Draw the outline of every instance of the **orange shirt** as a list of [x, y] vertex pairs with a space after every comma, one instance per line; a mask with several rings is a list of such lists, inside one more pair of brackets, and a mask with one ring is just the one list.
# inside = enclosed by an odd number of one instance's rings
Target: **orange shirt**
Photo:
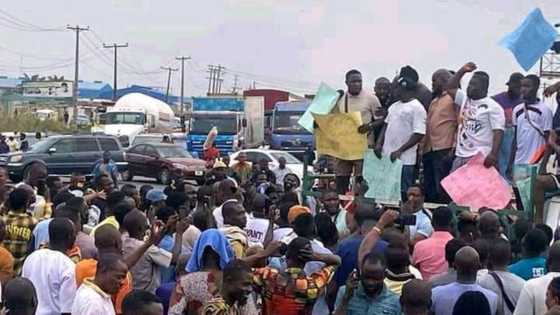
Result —
[[[75, 276], [78, 288], [82, 284], [84, 280], [90, 278], [94, 278], [96, 273], [97, 265], [97, 261], [94, 259], [85, 259], [76, 264]], [[132, 282], [132, 276], [129, 272], [120, 287], [118, 292], [112, 296], [113, 305], [117, 314], [122, 314], [122, 304], [124, 299], [128, 293], [132, 291], [133, 287]]]

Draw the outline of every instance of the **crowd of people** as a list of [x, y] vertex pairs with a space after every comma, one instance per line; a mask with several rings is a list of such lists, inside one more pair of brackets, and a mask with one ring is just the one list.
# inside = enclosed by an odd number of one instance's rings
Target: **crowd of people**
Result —
[[[216, 315], [260, 314], [268, 315], [341, 314], [363, 315], [380, 314], [475, 314], [560, 315], [560, 233], [542, 222], [542, 203], [536, 195], [559, 187], [556, 175], [539, 175], [535, 189], [536, 217], [503, 217], [496, 208], [465, 212], [448, 206], [449, 198], [439, 184], [442, 178], [480, 152], [485, 155], [485, 167], [497, 167], [508, 181], [514, 165], [541, 162], [560, 148], [554, 131], [556, 116], [537, 96], [539, 77], [512, 74], [507, 92], [488, 98], [488, 73], [475, 71], [465, 93], [460, 87], [461, 77], [477, 68], [470, 62], [456, 72], [440, 69], [434, 73], [432, 91], [419, 82], [418, 73], [410, 66], [403, 67], [395, 80], [377, 78], [373, 93], [362, 88], [362, 75], [354, 69], [346, 74], [347, 91], [342, 91], [334, 112], [361, 111], [364, 124], [357, 131], [368, 135], [369, 144], [378, 156], [388, 155], [403, 162], [401, 206], [384, 205], [365, 197], [368, 187], [385, 183], [367, 183], [361, 175], [362, 160], [348, 161], [319, 157], [314, 167], [320, 172], [332, 170], [336, 176], [317, 179], [311, 192], [303, 190], [301, 179], [286, 168], [286, 161], [281, 159], [277, 168], [271, 170], [266, 160], [251, 163], [242, 152], [230, 166], [229, 157], [206, 153], [210, 169], [203, 185], [195, 186], [177, 176], [163, 190], [148, 185], [118, 184], [108, 156], [104, 156], [90, 178], [75, 172], [67, 185], [38, 162], [32, 165], [21, 183], [9, 183], [6, 169], [0, 168], [0, 283], [3, 314], [123, 314], [128, 315], [193, 314]], [[544, 90], [547, 97], [560, 89], [559, 83]], [[427, 208], [426, 201], [441, 203], [434, 209]], [[422, 182], [418, 182], [418, 169], [422, 165]]]

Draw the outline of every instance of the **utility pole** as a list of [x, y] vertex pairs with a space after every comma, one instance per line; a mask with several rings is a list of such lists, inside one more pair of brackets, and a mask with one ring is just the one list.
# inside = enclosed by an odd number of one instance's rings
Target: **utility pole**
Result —
[[74, 27], [67, 25], [67, 29], [72, 30], [76, 32], [75, 51], [75, 69], [73, 89], [73, 117], [74, 124], [77, 124], [78, 110], [78, 92], [79, 70], [79, 35], [81, 31], [89, 31], [89, 26], [85, 27], [80, 27], [78, 24]]
[[162, 70], [164, 70], [168, 71], [167, 87], [166, 92], [166, 103], [169, 103], [170, 81], [171, 83], [171, 73], [175, 71], [177, 71], [179, 70], [174, 68], [168, 67], [161, 67]]
[[120, 44], [112, 43], [114, 44], [110, 45], [103, 44], [103, 47], [106, 48], [114, 49], [114, 78], [113, 91], [113, 95], [112, 100], [116, 102], [117, 90], [117, 54], [118, 48], [124, 48], [128, 47], [128, 43], [119, 45]]
[[223, 80], [221, 77], [221, 76], [226, 73], [222, 70], [225, 70], [225, 67], [223, 67], [220, 65], [218, 65], [217, 70], [217, 93], [220, 94], [221, 94], [221, 87]]
[[181, 62], [181, 85], [180, 104], [180, 114], [182, 118], [184, 115], [184, 64], [185, 60], [190, 60], [191, 58], [190, 56], [184, 57], [186, 56], [182, 56], [180, 57], [176, 57], [176, 60], [180, 60]]
[[207, 96], [211, 95], [212, 90], [211, 90], [213, 82], [213, 77], [214, 69], [212, 65], [209, 65], [208, 67], [208, 71], [206, 72], [209, 72], [208, 80], [209, 80], [208, 85]]
[[238, 85], [239, 81], [239, 75], [235, 75], [234, 78], [234, 82], [232, 88], [232, 92], [233, 94], [237, 94], [237, 91], [239, 87]]

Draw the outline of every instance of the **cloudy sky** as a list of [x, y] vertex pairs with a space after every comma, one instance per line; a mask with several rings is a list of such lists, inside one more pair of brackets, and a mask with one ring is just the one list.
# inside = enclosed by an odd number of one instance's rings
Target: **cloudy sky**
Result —
[[[200, 95], [205, 93], [208, 85], [206, 69], [208, 64], [220, 64], [226, 67], [223, 89], [230, 89], [237, 74], [240, 87], [245, 88], [255, 81], [256, 86], [288, 89], [300, 94], [313, 92], [319, 82], [324, 81], [336, 88], [342, 88], [344, 72], [352, 67], [361, 70], [366, 84], [371, 88], [376, 77], [393, 75], [402, 65], [409, 64], [419, 70], [422, 80], [429, 83], [432, 71], [440, 67], [457, 68], [470, 59], [491, 74], [493, 92], [501, 90], [510, 72], [522, 70], [508, 51], [496, 44], [502, 37], [514, 29], [533, 8], [540, 7], [549, 21], [560, 24], [560, 0], [358, 0], [348, 1], [324, 0], [210, 0], [202, 1], [168, 0], [55, 0], [35, 1], [4, 1], [0, 14], [0, 75], [18, 76], [24, 73], [73, 77], [74, 35], [71, 31], [62, 31], [67, 24], [88, 26], [92, 29], [81, 36], [81, 65], [80, 79], [112, 82], [112, 50], [101, 48], [102, 43], [129, 43], [129, 47], [119, 50], [119, 86], [138, 84], [163, 87], [166, 82], [166, 73], [158, 69], [162, 66], [178, 66], [174, 56], [189, 55], [193, 58], [186, 66], [186, 95]], [[173, 74], [172, 91], [179, 93], [179, 72]]]

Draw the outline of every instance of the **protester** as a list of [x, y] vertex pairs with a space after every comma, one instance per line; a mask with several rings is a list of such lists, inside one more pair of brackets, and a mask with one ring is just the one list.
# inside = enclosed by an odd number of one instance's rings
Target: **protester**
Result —
[[401, 190], [402, 200], [406, 199], [405, 195], [408, 189], [415, 181], [415, 170], [417, 157], [418, 145], [426, 132], [426, 111], [422, 105], [414, 96], [414, 90], [418, 83], [418, 74], [415, 69], [409, 66], [404, 66], [401, 70], [398, 77], [396, 85], [393, 90], [393, 95], [398, 101], [392, 104], [385, 119], [385, 123], [375, 147], [375, 153], [379, 159], [382, 154], [390, 157], [391, 161], [401, 160], [403, 164], [401, 180]]
[[424, 208], [424, 202], [425, 196], [423, 187], [417, 184], [415, 184], [410, 186], [406, 194], [407, 198], [405, 204], [401, 209], [402, 213], [415, 215], [415, 224], [408, 226], [409, 240], [412, 247], [418, 242], [427, 238], [430, 237], [433, 232], [432, 222], [432, 213], [428, 210]]
[[448, 267], [447, 272], [441, 273], [434, 276], [429, 281], [433, 289], [438, 286], [446, 285], [456, 281], [457, 279], [457, 274], [454, 266], [454, 262], [456, 254], [461, 248], [468, 245], [467, 243], [460, 239], [452, 239], [446, 243], [445, 248], [445, 260], [447, 261]]
[[512, 121], [514, 130], [512, 150], [509, 168], [511, 173], [513, 165], [532, 164], [538, 162], [544, 153], [544, 148], [547, 142], [549, 132], [552, 128], [552, 123], [553, 113], [549, 107], [537, 98], [537, 93], [540, 86], [540, 78], [534, 75], [527, 75], [521, 82], [521, 94], [523, 98], [523, 103], [515, 106], [512, 117]]
[[[187, 220], [182, 220], [177, 223], [176, 232], [172, 253], [150, 244], [147, 250], [140, 259], [130, 270], [134, 280], [133, 284], [135, 289], [142, 289], [153, 293], [161, 285], [161, 271], [160, 267], [166, 268], [176, 261], [180, 253], [182, 241], [182, 235], [188, 226]], [[123, 236], [123, 251], [125, 255], [131, 255], [138, 247], [142, 247], [146, 245], [144, 239], [148, 226], [148, 222], [146, 216], [138, 210], [133, 210], [125, 216], [123, 224], [124, 228], [128, 233], [128, 235]]]
[[452, 213], [450, 209], [446, 207], [439, 207], [434, 210], [432, 223], [433, 225], [434, 231], [430, 237], [417, 243], [414, 248], [412, 258], [413, 265], [417, 267], [420, 271], [424, 280], [429, 280], [434, 276], [446, 272], [448, 267], [445, 258], [445, 247], [448, 242], [453, 239], [452, 231]]
[[223, 279], [221, 288], [214, 295], [203, 307], [202, 315], [242, 315], [242, 307], [247, 303], [248, 297], [252, 290], [252, 272], [250, 267], [243, 261], [234, 259], [225, 265], [223, 269]]
[[0, 154], [6, 154], [10, 152], [10, 148], [6, 142], [6, 139], [4, 135], [0, 134]]
[[480, 264], [479, 256], [475, 249], [469, 246], [460, 249], [457, 253], [455, 259], [455, 268], [457, 271], [457, 281], [450, 284], [436, 287], [432, 289], [432, 303], [431, 310], [436, 314], [440, 315], [452, 314], [456, 305], [462, 294], [469, 291], [482, 292], [490, 304], [491, 314], [496, 314], [497, 306], [497, 295], [493, 292], [482, 287], [476, 283], [477, 272], [479, 268]]
[[251, 164], [247, 160], [247, 154], [244, 152], [240, 152], [236, 158], [237, 162], [231, 168], [236, 178], [239, 182], [239, 186], [243, 186], [248, 183], [251, 177], [252, 169]]
[[325, 212], [330, 216], [332, 221], [335, 225], [339, 235], [340, 240], [341, 239], [347, 236], [349, 232], [346, 221], [347, 213], [345, 209], [341, 206], [338, 194], [334, 191], [327, 191], [324, 192], [321, 200], [323, 207], [320, 212]]
[[292, 172], [291, 171], [291, 170], [286, 167], [286, 165], [287, 161], [286, 161], [285, 157], [281, 156], [278, 160], [279, 166], [272, 170], [275, 174], [276, 180], [275, 184], [280, 185], [282, 185], [284, 181], [284, 176]]
[[522, 259], [508, 267], [508, 270], [512, 273], [526, 280], [540, 277], [546, 274], [546, 259], [541, 256], [547, 248], [547, 238], [545, 233], [539, 229], [532, 229], [522, 238]]
[[243, 206], [240, 202], [232, 201], [224, 204], [222, 210], [224, 225], [220, 230], [227, 238], [234, 253], [237, 259], [244, 258], [249, 245], [247, 233], [244, 229], [247, 223], [247, 215]]
[[[332, 112], [335, 113], [343, 113], [360, 112], [363, 125], [359, 127], [358, 132], [365, 134], [372, 131], [377, 127], [382, 124], [382, 119], [374, 120], [375, 113], [381, 106], [377, 97], [368, 91], [362, 88], [362, 74], [357, 70], [352, 69], [345, 74], [345, 82], [347, 87], [347, 91], [341, 94]], [[347, 160], [337, 159], [335, 168], [336, 180], [336, 190], [339, 195], [344, 195], [348, 190], [350, 182], [350, 178], [354, 173], [354, 176], [361, 175], [362, 169], [363, 159], [353, 160]], [[368, 143], [370, 146], [374, 145], [372, 134], [368, 138]]]
[[431, 301], [431, 289], [429, 283], [425, 281], [416, 279], [412, 279], [403, 285], [402, 292], [400, 299], [401, 308], [404, 315], [428, 315], [430, 307]]
[[72, 305], [76, 291], [75, 272], [75, 264], [66, 254], [73, 246], [75, 239], [75, 233], [73, 224], [68, 218], [54, 218], [49, 225], [49, 247], [41, 249], [35, 251], [26, 259], [22, 269], [22, 276], [26, 278], [30, 279], [36, 289], [38, 298], [38, 303], [37, 314], [71, 313]]
[[[329, 254], [320, 254], [313, 251], [309, 240], [301, 237], [297, 237], [287, 246], [286, 257], [286, 269], [279, 269], [272, 267], [259, 268], [253, 271], [253, 282], [256, 289], [263, 297], [263, 314], [311, 314], [315, 302], [325, 289], [332, 277], [335, 269], [340, 263], [340, 259], [338, 256]], [[319, 261], [324, 263], [325, 266], [309, 275], [304, 271], [304, 267], [310, 261]], [[277, 247], [268, 248], [257, 258], [264, 257], [274, 252]]]
[[499, 218], [495, 211], [484, 211], [480, 216], [478, 222], [478, 228], [480, 232], [480, 237], [491, 242], [492, 242], [496, 239], [501, 237], [500, 232], [501, 227], [500, 223]]
[[141, 290], [135, 290], [125, 297], [123, 304], [123, 315], [163, 315], [163, 307], [161, 302], [158, 297], [151, 293], [147, 291]]
[[9, 136], [7, 141], [6, 139], [6, 142], [7, 144], [10, 149], [10, 152], [17, 152], [19, 149], [20, 144], [19, 143], [15, 138], [14, 136]]
[[177, 282], [177, 286], [171, 297], [169, 314], [177, 315], [187, 313], [199, 314], [203, 305], [211, 299], [214, 293], [218, 289], [221, 276], [221, 272], [227, 263], [234, 259], [234, 254], [226, 238], [217, 229], [208, 229], [201, 234], [193, 248], [193, 253], [186, 267], [188, 273], [180, 277]]
[[449, 174], [451, 168], [454, 156], [454, 150], [456, 143], [456, 137], [459, 119], [459, 109], [454, 100], [446, 91], [446, 87], [452, 75], [447, 69], [438, 69], [432, 76], [432, 87], [434, 98], [429, 106], [426, 121], [426, 134], [424, 138], [423, 157], [424, 173], [424, 186], [426, 189], [426, 199], [431, 202], [444, 202], [449, 199], [439, 182]]
[[548, 287], [546, 297], [546, 304], [548, 311], [546, 314], [556, 314], [559, 310], [560, 312], [560, 277], [555, 277], [557, 278], [552, 279]]
[[20, 134], [20, 145], [19, 150], [23, 152], [25, 152], [29, 150], [29, 143], [27, 139], [26, 138], [26, 134], [22, 132]]
[[38, 221], [26, 211], [31, 202], [30, 192], [22, 186], [11, 192], [8, 199], [10, 209], [8, 213], [2, 216], [2, 220], [6, 228], [6, 234], [3, 243], [4, 247], [14, 256], [14, 274], [19, 275], [24, 261], [29, 253], [29, 249], [32, 241], [32, 232]]
[[[380, 211], [373, 211], [365, 204], [359, 204], [355, 210], [354, 218], [359, 227], [357, 232], [351, 235], [346, 239], [341, 241], [337, 249], [336, 253], [342, 260], [341, 264], [337, 270], [334, 277], [337, 289], [345, 284], [352, 271], [358, 267], [358, 254], [362, 241], [378, 223], [381, 215]], [[385, 240], [377, 240], [372, 248], [368, 249], [366, 247], [365, 251], [371, 251], [383, 257], [388, 244]], [[384, 224], [382, 221], [380, 224]]]
[[384, 283], [386, 267], [383, 259], [379, 256], [370, 252], [363, 259], [359, 271], [359, 275], [354, 274], [350, 276], [346, 285], [340, 288], [335, 307], [334, 315], [353, 314], [359, 315], [378, 314], [384, 314], [401, 315], [401, 308], [399, 298], [396, 294], [390, 291]]
[[547, 260], [547, 274], [541, 277], [528, 280], [523, 287], [515, 309], [514, 315], [531, 315], [544, 314], [547, 309], [545, 302], [546, 298], [546, 290], [553, 278], [560, 276], [560, 242], [555, 242], [550, 248]]
[[121, 284], [127, 276], [128, 269], [126, 264], [122, 259], [121, 255], [110, 253], [100, 255], [97, 265], [96, 273], [94, 279], [86, 279], [78, 289], [72, 307], [72, 314], [105, 314], [110, 315], [115, 313], [111, 296], [119, 291]]
[[110, 176], [116, 186], [119, 175], [117, 164], [112, 160], [110, 151], [105, 151], [103, 154], [102, 159], [96, 162], [92, 172], [94, 176], [94, 178], [98, 178], [101, 174], [105, 174]]
[[504, 110], [505, 118], [505, 129], [499, 153], [499, 170], [502, 175], [509, 180], [513, 180], [506, 173], [512, 152], [512, 145], [516, 142], [515, 137], [516, 131], [515, 131], [517, 116], [515, 108], [524, 101], [524, 96], [521, 90], [522, 86], [523, 75], [517, 72], [511, 74], [507, 83], [508, 89], [507, 91], [500, 93], [492, 97]]
[[521, 291], [525, 283], [523, 279], [508, 271], [508, 265], [511, 259], [511, 247], [508, 241], [501, 239], [497, 239], [491, 245], [489, 259], [489, 272], [477, 279], [477, 283], [483, 287], [494, 292], [498, 296], [497, 310], [497, 314], [513, 314], [516, 305]]
[[19, 277], [11, 280], [4, 286], [2, 288], [2, 302], [6, 314], [31, 315], [35, 315], [38, 307], [38, 300], [37, 293], [33, 284], [28, 278]]
[[460, 118], [455, 155], [455, 159], [451, 170], [455, 170], [466, 163], [479, 152], [485, 156], [484, 163], [484, 167], [498, 167], [499, 151], [501, 144], [505, 126], [504, 110], [493, 100], [487, 96], [489, 83], [489, 75], [481, 70], [474, 73], [469, 82], [466, 93], [459, 87], [461, 78], [467, 73], [475, 71], [477, 67], [474, 63], [469, 62], [459, 69], [455, 75], [448, 81], [447, 92], [455, 101], [460, 107]]
[[250, 214], [245, 228], [250, 246], [257, 246], [264, 248], [264, 246], [268, 230], [273, 228], [274, 222], [270, 218], [271, 212], [270, 208], [271, 204], [270, 198], [265, 195], [257, 194], [253, 199], [251, 206], [252, 210]]
[[224, 226], [224, 222], [222, 210], [224, 205], [230, 202], [238, 202], [238, 197], [239, 189], [235, 182], [231, 180], [227, 179], [221, 181], [217, 183], [217, 188], [215, 192], [215, 202], [218, 206], [212, 211], [213, 217], [216, 223], [216, 228], [221, 228]]
[[[417, 269], [410, 265], [410, 258], [408, 248], [407, 246], [401, 246], [393, 243], [388, 246], [385, 251], [385, 259], [387, 267], [386, 276], [384, 282], [388, 289], [399, 296], [401, 295], [404, 284], [413, 279], [422, 279], [422, 276]], [[402, 243], [406, 244], [405, 239]]]

